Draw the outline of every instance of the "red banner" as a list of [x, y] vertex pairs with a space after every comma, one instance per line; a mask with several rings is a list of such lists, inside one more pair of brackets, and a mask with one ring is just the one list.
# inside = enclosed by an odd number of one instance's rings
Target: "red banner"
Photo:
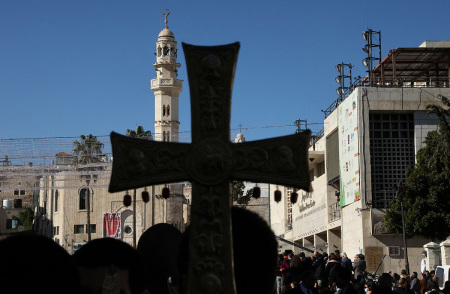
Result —
[[104, 213], [103, 228], [103, 233], [104, 237], [109, 237], [119, 239], [121, 238], [121, 214], [119, 213]]

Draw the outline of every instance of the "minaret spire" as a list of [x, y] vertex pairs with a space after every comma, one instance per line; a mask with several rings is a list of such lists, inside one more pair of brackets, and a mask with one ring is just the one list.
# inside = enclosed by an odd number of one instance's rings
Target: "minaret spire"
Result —
[[161, 141], [178, 142], [179, 118], [178, 104], [179, 95], [182, 90], [182, 81], [177, 78], [180, 65], [177, 61], [177, 44], [173, 32], [169, 30], [167, 17], [171, 12], [167, 9], [167, 13], [162, 13], [165, 17], [165, 28], [159, 33], [156, 45], [156, 62], [152, 64], [155, 69], [155, 78], [151, 80], [151, 89], [154, 93], [155, 97], [155, 119], [154, 123], [155, 129], [154, 135], [155, 141]]
[[170, 10], [166, 9], [164, 9], [168, 12], [165, 14], [164, 12], [163, 14], [165, 18], [165, 28], [169, 28], [168, 25], [168, 20], [167, 18], [170, 13]]

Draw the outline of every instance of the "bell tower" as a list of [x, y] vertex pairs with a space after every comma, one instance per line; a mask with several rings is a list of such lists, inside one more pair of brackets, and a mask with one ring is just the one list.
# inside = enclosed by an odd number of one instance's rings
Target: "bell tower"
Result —
[[178, 74], [177, 69], [181, 66], [177, 61], [177, 44], [173, 32], [169, 30], [167, 17], [171, 13], [168, 9], [165, 15], [165, 28], [159, 33], [156, 45], [156, 63], [152, 63], [156, 71], [155, 78], [151, 80], [151, 89], [154, 93], [155, 97], [155, 120], [154, 124], [155, 128], [154, 135], [155, 141], [159, 141], [178, 142], [179, 138], [178, 134], [179, 128], [179, 94], [182, 90], [182, 80], [177, 79]]

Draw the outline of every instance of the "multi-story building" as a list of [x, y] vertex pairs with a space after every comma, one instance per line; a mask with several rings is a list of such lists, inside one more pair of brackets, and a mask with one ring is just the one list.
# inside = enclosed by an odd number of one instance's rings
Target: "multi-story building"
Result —
[[[310, 170], [313, 192], [298, 191], [298, 200], [294, 205], [289, 198], [292, 189], [279, 187], [283, 194], [282, 202], [278, 203], [271, 199], [272, 227], [276, 234], [307, 248], [330, 253], [339, 250], [347, 253], [351, 257], [359, 253], [366, 254], [367, 271], [375, 271], [386, 253], [386, 257], [380, 268], [380, 272], [398, 272], [405, 268], [402, 236], [388, 233], [383, 223], [384, 215], [396, 193], [398, 183], [404, 181], [406, 168], [415, 165], [415, 155], [422, 146], [428, 131], [437, 129], [438, 120], [426, 114], [427, 105], [440, 103], [439, 94], [450, 97], [450, 41], [439, 42], [427, 41], [417, 48], [399, 48], [392, 50], [370, 73], [361, 83], [354, 85], [326, 110], [323, 133], [315, 137], [309, 150]], [[410, 270], [419, 272], [423, 249], [429, 249], [428, 261], [434, 262], [439, 246], [423, 238], [415, 237], [407, 241]], [[283, 249], [301, 250], [284, 243]]]

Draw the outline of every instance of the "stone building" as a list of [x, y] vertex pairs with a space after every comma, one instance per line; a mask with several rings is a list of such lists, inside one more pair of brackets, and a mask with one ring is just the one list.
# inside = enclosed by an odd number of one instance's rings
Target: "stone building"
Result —
[[[426, 114], [426, 105], [439, 103], [438, 94], [450, 97], [450, 72], [449, 67], [450, 41], [442, 42], [427, 41], [417, 48], [398, 48], [393, 50], [371, 71], [370, 82], [367, 76], [360, 84], [354, 85], [325, 111], [324, 129], [312, 140], [309, 152], [309, 166], [313, 192], [298, 191], [298, 200], [294, 205], [290, 200], [291, 188], [279, 187], [283, 195], [282, 201], [277, 204], [271, 196], [271, 225], [276, 234], [307, 248], [330, 253], [337, 249], [348, 254], [350, 258], [359, 253], [365, 254], [369, 273], [375, 271], [385, 254], [386, 256], [378, 272], [398, 272], [405, 267], [404, 248], [401, 235], [387, 233], [382, 222], [385, 212], [389, 207], [390, 201], [396, 197], [396, 188], [400, 180], [404, 182], [406, 167], [415, 165], [415, 155], [422, 146], [428, 132], [437, 129], [438, 120]], [[411, 271], [420, 272], [420, 264], [423, 250], [431, 247], [439, 250], [439, 245], [418, 236], [408, 240], [408, 254]], [[292, 249], [297, 252], [302, 250], [287, 244], [279, 244], [284, 249]], [[435, 254], [428, 259], [430, 267], [437, 264]], [[441, 247], [448, 251], [448, 244], [444, 242]], [[278, 188], [271, 184], [271, 191]]]
[[[28, 173], [20, 172], [23, 171], [23, 166], [16, 166], [11, 164], [7, 157], [3, 162], [4, 164], [0, 166], [0, 239], [14, 233], [22, 230], [19, 223], [20, 213], [27, 209], [33, 209], [33, 199], [35, 199], [37, 194], [37, 183], [36, 178]], [[33, 169], [31, 163], [27, 168]]]
[[[112, 166], [111, 159], [102, 158], [101, 162], [87, 165], [73, 165], [72, 156], [65, 152], [61, 152], [56, 155], [56, 163], [49, 167], [50, 173], [40, 177], [39, 182], [40, 190], [36, 224], [35, 229], [41, 234], [51, 237], [68, 251], [72, 253], [89, 240], [104, 237], [114, 237], [133, 245], [147, 228], [158, 223], [170, 223], [183, 232], [188, 222], [190, 193], [187, 199], [183, 194], [185, 190], [189, 192], [187, 183], [182, 183], [154, 186], [117, 193], [109, 193], [108, 188]], [[154, 137], [156, 141], [165, 141], [178, 142], [178, 97], [182, 89], [182, 80], [177, 79], [177, 69], [181, 66], [177, 61], [177, 44], [173, 33], [168, 29], [166, 16], [166, 26], [159, 34], [156, 44], [156, 61], [153, 65], [157, 75], [150, 83], [155, 99], [155, 125]], [[130, 206], [125, 206], [123, 199], [126, 194], [131, 195], [134, 203]], [[163, 187], [168, 187], [170, 191], [170, 198], [166, 199], [161, 196]], [[148, 192], [150, 201], [145, 202], [141, 195], [144, 190]], [[136, 219], [136, 228], [133, 227], [134, 215]]]

